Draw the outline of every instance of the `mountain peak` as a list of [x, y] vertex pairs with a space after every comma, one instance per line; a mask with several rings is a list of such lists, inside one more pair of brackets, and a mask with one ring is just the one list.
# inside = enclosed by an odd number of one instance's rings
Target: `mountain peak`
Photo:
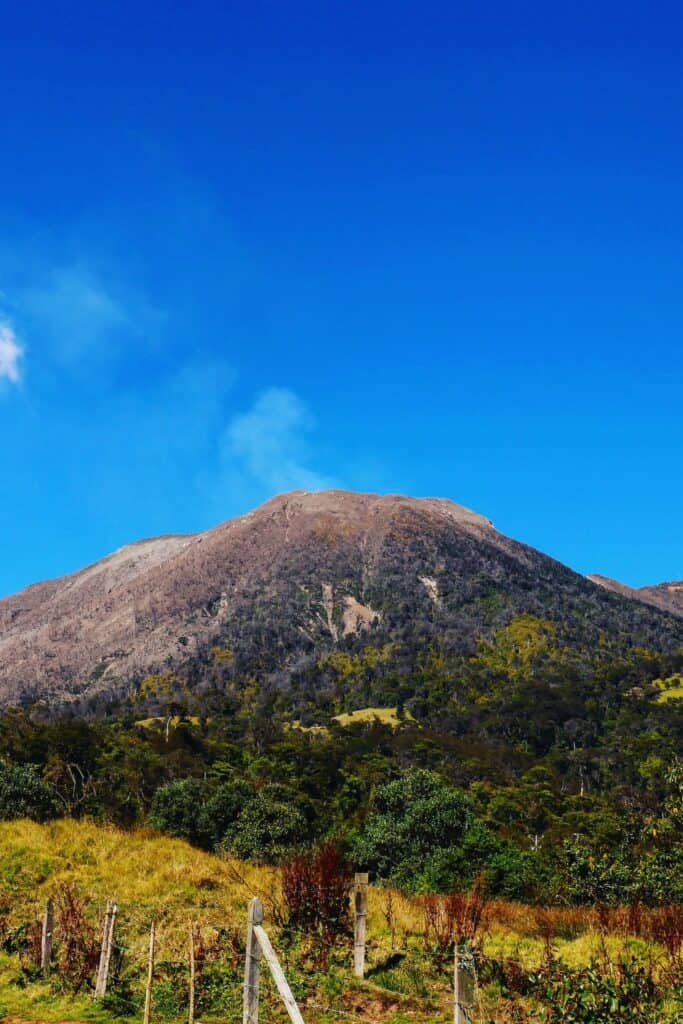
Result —
[[186, 686], [227, 685], [212, 660], [212, 650], [229, 651], [233, 685], [250, 678], [279, 687], [305, 669], [315, 679], [318, 659], [338, 647], [353, 652], [368, 643], [376, 649], [403, 650], [403, 666], [424, 645], [445, 644], [463, 653], [519, 614], [553, 621], [586, 643], [589, 629], [642, 642], [683, 643], [683, 624], [622, 596], [619, 602], [558, 562], [497, 532], [487, 518], [447, 499], [357, 493], [343, 490], [295, 491], [276, 496], [258, 508], [201, 533], [162, 536], [127, 545], [77, 573], [30, 587], [0, 602], [0, 701], [64, 701], [135, 692], [146, 677], [186, 679]]
[[393, 494], [364, 493], [341, 489], [329, 489], [317, 491], [296, 490], [278, 495], [266, 502], [257, 512], [284, 507], [311, 514], [326, 513], [353, 516], [372, 514], [379, 515], [410, 509], [419, 512], [429, 511], [446, 516], [457, 522], [489, 527], [493, 526], [492, 522], [482, 515], [449, 499], [429, 497], [419, 498]]

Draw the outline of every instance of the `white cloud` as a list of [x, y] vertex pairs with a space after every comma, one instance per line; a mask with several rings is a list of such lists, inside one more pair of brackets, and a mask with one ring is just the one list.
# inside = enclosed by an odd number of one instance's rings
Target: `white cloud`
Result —
[[309, 467], [311, 453], [307, 438], [314, 426], [314, 420], [308, 408], [295, 393], [288, 389], [273, 387], [261, 392], [248, 412], [235, 416], [229, 425], [224, 436], [223, 455], [226, 462], [238, 460], [250, 476], [273, 492], [295, 489], [316, 490], [332, 486], [333, 482]]
[[82, 262], [52, 269], [40, 283], [24, 290], [19, 297], [19, 305], [30, 329], [48, 346], [53, 361], [71, 369], [98, 367], [104, 361], [120, 355], [125, 347], [147, 341], [156, 334], [164, 316], [127, 288], [125, 294]]
[[[69, 410], [67, 429], [78, 437], [77, 443], [85, 464], [90, 467], [87, 479], [79, 478], [78, 490], [95, 515], [108, 515], [107, 509], [116, 508], [122, 495], [133, 495], [141, 520], [150, 523], [149, 531], [178, 529], [178, 523], [191, 523], [198, 529], [206, 525], [209, 517], [222, 513], [213, 500], [222, 478], [219, 472], [217, 451], [226, 420], [226, 406], [234, 380], [234, 371], [226, 362], [214, 360], [182, 365], [168, 375], [151, 376], [144, 384], [135, 381], [126, 389], [106, 394], [94, 404], [86, 403], [76, 416], [73, 410]], [[201, 478], [211, 471], [211, 481]]]
[[7, 323], [0, 323], [0, 377], [16, 384], [20, 381], [21, 374], [20, 369], [20, 362], [23, 356], [23, 348], [19, 343], [13, 330]]

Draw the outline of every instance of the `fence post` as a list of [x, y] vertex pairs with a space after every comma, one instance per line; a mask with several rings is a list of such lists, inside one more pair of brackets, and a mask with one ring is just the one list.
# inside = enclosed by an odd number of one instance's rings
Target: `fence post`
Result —
[[363, 979], [365, 971], [366, 926], [367, 912], [367, 890], [369, 877], [367, 873], [356, 873], [354, 879], [354, 976]]
[[113, 941], [114, 928], [117, 911], [117, 905], [108, 899], [104, 922], [102, 944], [95, 990], [95, 998], [102, 998], [106, 993], [107, 984]]
[[103, 987], [102, 996], [106, 993], [108, 982], [111, 958], [113, 947], [115, 926], [118, 909], [117, 904], [114, 902], [112, 909], [110, 920], [105, 957], [103, 981]]
[[285, 1005], [291, 1024], [304, 1024], [302, 1016], [268, 936], [261, 924], [255, 924], [253, 930], [261, 950], [267, 962], [279, 993]]
[[52, 898], [47, 899], [43, 922], [41, 948], [41, 969], [43, 977], [47, 979], [50, 973], [53, 942], [54, 918], [54, 907]]
[[152, 995], [152, 991], [155, 961], [155, 922], [152, 920], [150, 930], [147, 983], [146, 987], [144, 1009], [144, 1024], [149, 1024], [151, 1016]]
[[456, 944], [454, 958], [454, 1024], [472, 1024], [473, 1018], [474, 994], [474, 961], [472, 952]]
[[260, 951], [259, 943], [254, 930], [258, 926], [262, 924], [264, 916], [262, 904], [258, 898], [254, 897], [249, 901], [243, 1000], [243, 1024], [258, 1024], [259, 1012]]
[[189, 927], [189, 946], [190, 968], [189, 1008], [188, 1019], [188, 1024], [194, 1024], [195, 1016], [195, 982], [196, 974], [195, 951], [195, 926], [194, 922], [190, 922]]

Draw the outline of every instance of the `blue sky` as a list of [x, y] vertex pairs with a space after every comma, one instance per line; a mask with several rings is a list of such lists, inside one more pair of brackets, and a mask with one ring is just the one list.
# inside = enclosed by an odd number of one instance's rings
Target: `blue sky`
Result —
[[155, 4], [151, 2], [49, 3], [2, 4], [2, 161], [0, 165], [0, 594], [80, 566], [135, 538], [205, 528], [286, 489], [330, 486], [450, 497], [491, 517], [500, 529], [586, 572], [603, 572], [633, 584], [683, 577], [681, 418], [683, 283], [683, 68], [679, 57], [683, 18], [673, 5], [578, 5], [331, 2]]

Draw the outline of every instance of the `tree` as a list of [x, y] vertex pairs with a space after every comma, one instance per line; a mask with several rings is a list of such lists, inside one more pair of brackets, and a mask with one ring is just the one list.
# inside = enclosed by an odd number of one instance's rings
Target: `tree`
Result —
[[0, 819], [7, 820], [22, 818], [31, 818], [38, 821], [45, 821], [57, 815], [57, 804], [54, 789], [43, 781], [36, 765], [14, 765], [0, 764]]
[[242, 858], [265, 862], [279, 861], [305, 842], [309, 834], [309, 825], [303, 812], [296, 802], [296, 795], [285, 787], [275, 784], [266, 786], [247, 803], [225, 838], [225, 846]]
[[451, 889], [454, 883], [471, 879], [488, 855], [494, 851], [496, 843], [492, 833], [475, 818], [471, 803], [464, 793], [449, 786], [433, 773], [420, 769], [410, 769], [398, 778], [381, 787], [376, 796], [370, 814], [351, 842], [354, 861], [380, 879], [389, 880], [409, 889]]
[[149, 816], [149, 825], [170, 835], [196, 843], [201, 839], [200, 819], [202, 812], [202, 786], [196, 779], [187, 779], [174, 781], [158, 789], [154, 795]]
[[221, 784], [210, 799], [206, 803], [201, 810], [198, 821], [198, 828], [206, 844], [211, 848], [217, 848], [227, 836], [252, 794], [252, 790], [246, 783], [239, 781]]

